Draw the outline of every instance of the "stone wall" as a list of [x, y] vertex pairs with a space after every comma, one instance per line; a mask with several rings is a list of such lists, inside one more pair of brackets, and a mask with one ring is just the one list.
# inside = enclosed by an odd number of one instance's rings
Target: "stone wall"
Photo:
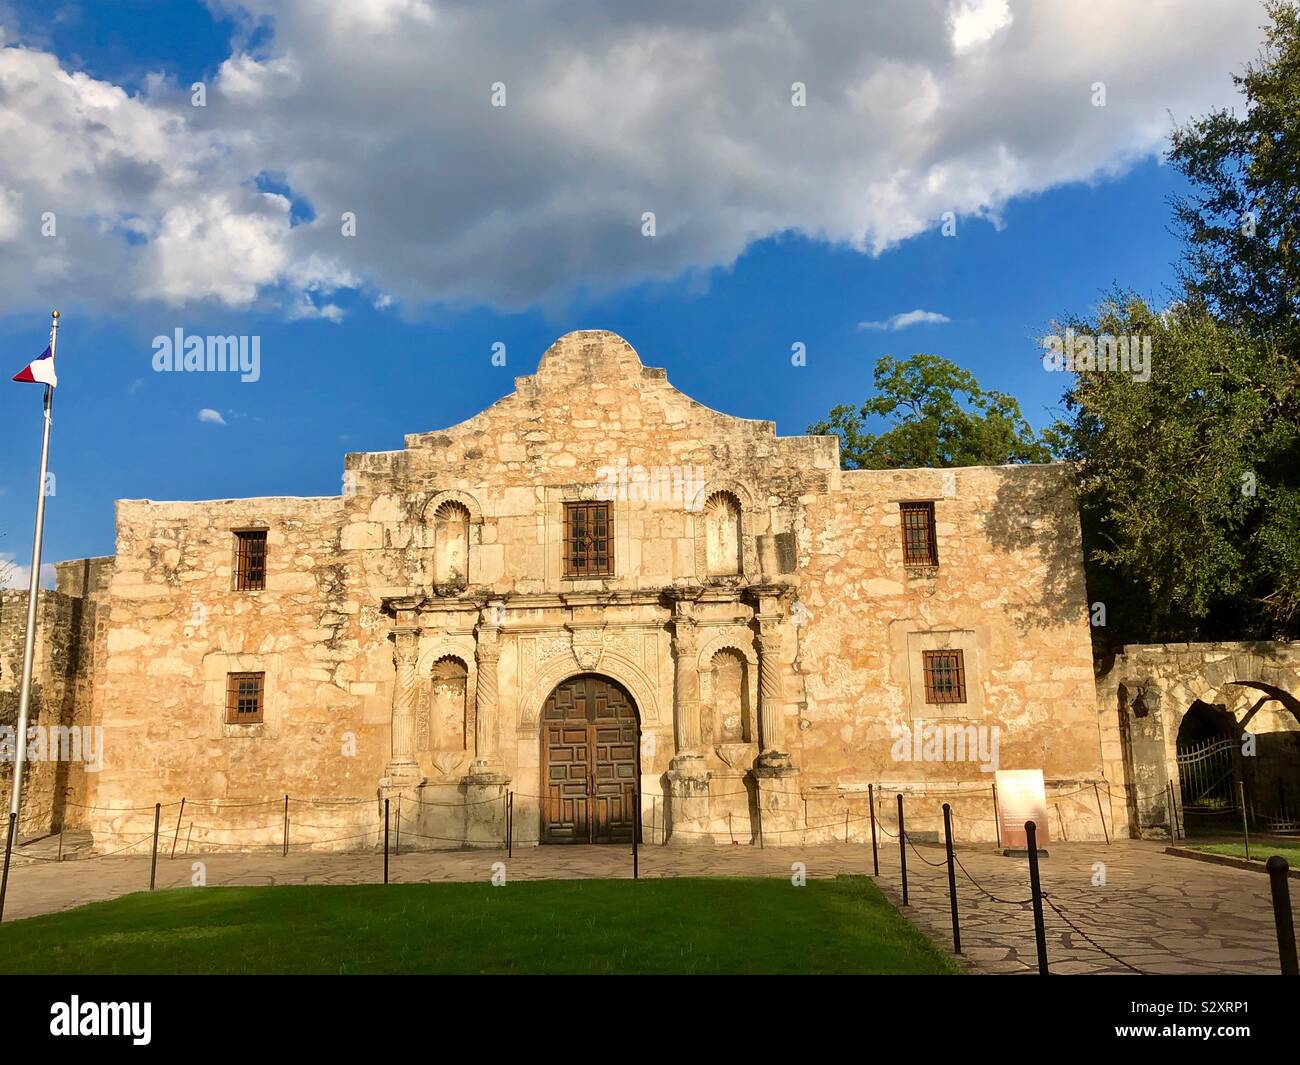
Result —
[[1179, 726], [1195, 701], [1221, 705], [1235, 722], [1249, 718], [1249, 730], [1259, 737], [1276, 737], [1294, 751], [1300, 730], [1300, 644], [1257, 641], [1250, 642], [1182, 643], [1125, 646], [1122, 653], [1098, 663], [1096, 691], [1107, 776], [1117, 782], [1117, 823], [1137, 837], [1168, 838], [1173, 832], [1179, 781], [1176, 754]]
[[[863, 798], [868, 783], [905, 796], [916, 830], [940, 831], [942, 802], [950, 802], [962, 838], [994, 840], [993, 769], [1041, 768], [1047, 781], [1053, 838], [1102, 838], [1103, 826], [1096, 795], [1105, 796], [1079, 532], [1069, 467], [1055, 466], [844, 472], [838, 488], [809, 501], [800, 521], [799, 595], [808, 610], [795, 663], [807, 696], [795, 729], [808, 793]], [[918, 659], [923, 650], [962, 649], [968, 690], [963, 705], [927, 705]], [[899, 503], [914, 500], [934, 500], [939, 565], [932, 569], [904, 565]], [[976, 739], [964, 749], [930, 746], [938, 730]], [[920, 729], [922, 760], [914, 741]]]
[[[963, 838], [993, 838], [989, 775], [975, 761], [903, 762], [893, 756], [899, 727], [938, 722], [998, 731], [1002, 767], [1043, 767], [1058, 797], [1054, 835], [1102, 836], [1100, 817], [1077, 799], [1102, 774], [1077, 526], [1066, 470], [1056, 467], [842, 473], [833, 437], [777, 437], [773, 423], [734, 418], [691, 401], [612, 333], [578, 332], [559, 339], [513, 393], [457, 427], [407, 436], [403, 450], [347, 455], [342, 497], [118, 503], [118, 550], [107, 593], [111, 617], [97, 708], [107, 730], [107, 769], [97, 780], [96, 844], [119, 845], [152, 831], [152, 802], [187, 803], [180, 836], [198, 846], [274, 845], [282, 839], [284, 795], [290, 795], [293, 845], [372, 846], [383, 798], [402, 802], [405, 845], [450, 846], [499, 840], [506, 791], [513, 792], [516, 838], [535, 842], [541, 829], [540, 709], [559, 682], [592, 671], [624, 687], [640, 719], [639, 792], [647, 840], [781, 843], [866, 834], [866, 783], [914, 792], [918, 831], [932, 831], [939, 800], [952, 793]], [[581, 578], [564, 576], [564, 505], [608, 500], [614, 528], [613, 575]], [[935, 718], [918, 695], [917, 664], [924, 649], [948, 646], [966, 654], [969, 701], [961, 713]], [[898, 501], [935, 500], [940, 566], [930, 573], [903, 568]], [[227, 673], [265, 673], [266, 720], [258, 726], [224, 723]], [[234, 590], [234, 530], [267, 529], [267, 589]]]
[[[97, 677], [96, 640], [102, 640], [107, 626], [93, 582], [78, 581], [73, 568], [61, 563], [56, 572], [59, 590], [39, 592], [32, 697], [29, 713], [29, 740], [33, 725], [39, 734], [29, 746], [19, 824], [19, 839], [30, 839], [86, 824], [86, 807], [102, 752], [93, 729], [93, 699]], [[11, 739], [18, 720], [28, 597], [26, 592], [0, 591], [0, 725]], [[12, 780], [12, 757], [7, 753], [0, 765], [0, 783], [7, 811]], [[98, 572], [100, 589], [111, 570], [111, 560], [97, 559], [77, 564], [85, 571]]]

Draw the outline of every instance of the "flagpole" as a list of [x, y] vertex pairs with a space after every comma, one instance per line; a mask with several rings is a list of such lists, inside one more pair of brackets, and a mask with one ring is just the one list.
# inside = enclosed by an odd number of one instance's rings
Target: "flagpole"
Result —
[[[10, 811], [16, 816], [20, 813], [21, 790], [26, 757], [27, 736], [34, 656], [46, 491], [45, 487], [52, 419], [53, 386], [45, 384], [43, 415], [43, 432], [30, 580], [17, 731], [16, 755], [14, 765]], [[55, 360], [60, 313], [57, 309], [51, 312], [50, 348], [51, 362]]]

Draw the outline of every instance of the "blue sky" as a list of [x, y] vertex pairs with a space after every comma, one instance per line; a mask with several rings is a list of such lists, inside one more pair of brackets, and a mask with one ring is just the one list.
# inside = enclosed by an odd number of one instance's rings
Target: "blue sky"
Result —
[[[938, 353], [973, 371], [983, 385], [1013, 393], [1034, 425], [1048, 422], [1066, 381], [1042, 370], [1037, 336], [1056, 315], [1087, 311], [1117, 282], [1163, 301], [1171, 285], [1179, 247], [1170, 232], [1167, 198], [1181, 189], [1180, 178], [1126, 132], [1116, 133], [1110, 156], [1059, 168], [1050, 152], [1014, 169], [1020, 183], [973, 199], [950, 239], [928, 216], [888, 237], [878, 255], [870, 245], [886, 223], [868, 219], [858, 241], [809, 207], [807, 224], [784, 225], [769, 201], [750, 211], [748, 185], [692, 208], [704, 216], [746, 214], [732, 229], [709, 236], [638, 273], [585, 248], [599, 240], [600, 222], [566, 254], [561, 275], [529, 290], [530, 277], [494, 277], [494, 260], [529, 254], [533, 219], [520, 207], [519, 237], [488, 247], [472, 265], [478, 289], [421, 281], [422, 250], [399, 249], [401, 226], [363, 263], [332, 268], [329, 278], [292, 290], [293, 267], [252, 283], [253, 297], [222, 295], [221, 278], [193, 297], [114, 291], [111, 277], [79, 277], [96, 246], [88, 240], [56, 279], [2, 305], [0, 343], [13, 373], [45, 346], [50, 300], [63, 309], [51, 468], [58, 484], [48, 507], [45, 561], [112, 552], [115, 498], [189, 499], [338, 493], [345, 451], [398, 449], [404, 434], [455, 424], [508, 392], [554, 338], [574, 328], [610, 328], [628, 339], [649, 365], [664, 366], [676, 387], [712, 407], [738, 415], [772, 419], [782, 434], [798, 434], [835, 404], [866, 399], [873, 362], [883, 354]], [[174, 108], [152, 79], [163, 73], [174, 97], [195, 80], [215, 84], [236, 74], [221, 65], [240, 54], [270, 70], [278, 54], [306, 67], [310, 42], [291, 48], [291, 24], [222, 6], [129, 0], [111, 4], [0, 4], [6, 44], [53, 56], [60, 68]], [[40, 389], [11, 383], [2, 392], [0, 434], [6, 459], [0, 477], [0, 552], [27, 561], [39, 439]], [[277, 238], [288, 243], [321, 228], [330, 162], [311, 152], [266, 151], [264, 160], [245, 144], [240, 190], [285, 193], [293, 200]], [[151, 339], [180, 327], [188, 333], [250, 334], [261, 337], [261, 379], [253, 384], [215, 375], [153, 373]], [[859, 327], [919, 308], [949, 319], [894, 331]], [[405, 216], [416, 231], [439, 198], [414, 196]], [[1226, 101], [1231, 64], [1202, 78]], [[791, 366], [791, 344], [806, 345], [807, 366]], [[490, 364], [496, 342], [506, 344], [507, 367]], [[1202, 98], [1187, 90], [1167, 106], [1193, 106]], [[149, 207], [126, 206], [116, 218], [147, 215]], [[223, 425], [197, 417], [203, 409], [219, 411]], [[781, 209], [799, 221], [798, 196]], [[455, 267], [433, 261], [430, 276]], [[583, 221], [566, 216], [566, 234]]]

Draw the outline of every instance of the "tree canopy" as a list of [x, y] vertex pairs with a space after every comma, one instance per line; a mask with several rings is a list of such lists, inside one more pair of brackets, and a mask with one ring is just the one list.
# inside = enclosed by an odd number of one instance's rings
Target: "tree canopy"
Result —
[[[839, 436], [841, 443], [841, 463], [847, 469], [873, 469], [923, 467], [949, 467], [1049, 461], [1051, 454], [1022, 416], [1018, 402], [1010, 395], [981, 388], [972, 374], [936, 354], [917, 354], [900, 361], [888, 355], [877, 360], [874, 370], [875, 395], [858, 407], [837, 404], [826, 420], [809, 426], [808, 433]], [[889, 427], [878, 433], [869, 429], [872, 419], [884, 419]]]

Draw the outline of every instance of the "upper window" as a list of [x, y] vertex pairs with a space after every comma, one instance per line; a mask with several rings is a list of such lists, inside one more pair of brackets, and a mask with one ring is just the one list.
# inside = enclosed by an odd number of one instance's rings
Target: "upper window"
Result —
[[236, 543], [235, 590], [263, 590], [265, 586], [266, 540], [266, 530], [244, 530], [235, 532]]
[[613, 530], [609, 503], [605, 502], [565, 503], [564, 554], [564, 576], [569, 577], [608, 576], [613, 574]]
[[227, 673], [226, 723], [231, 724], [257, 724], [263, 722], [264, 676], [262, 672]]
[[958, 650], [922, 651], [926, 703], [931, 704], [950, 704], [967, 702], [963, 651]]
[[935, 528], [934, 502], [906, 502], [900, 504], [904, 559], [905, 566], [938, 566]]

